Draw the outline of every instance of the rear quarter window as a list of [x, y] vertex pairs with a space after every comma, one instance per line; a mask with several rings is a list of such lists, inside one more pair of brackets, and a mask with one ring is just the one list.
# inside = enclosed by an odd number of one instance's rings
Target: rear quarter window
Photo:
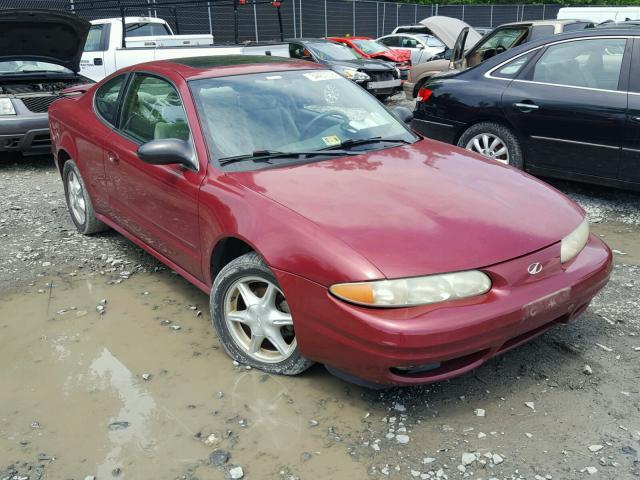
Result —
[[123, 87], [126, 75], [120, 75], [108, 81], [104, 84], [96, 91], [94, 99], [95, 110], [101, 118], [111, 125], [115, 125], [119, 102], [120, 93]]

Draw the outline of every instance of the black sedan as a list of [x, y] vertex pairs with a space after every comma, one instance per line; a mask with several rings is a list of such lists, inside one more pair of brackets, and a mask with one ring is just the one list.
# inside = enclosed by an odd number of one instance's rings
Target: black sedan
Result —
[[547, 38], [524, 45], [499, 55], [473, 68], [434, 79], [420, 90], [414, 116], [414, 128], [427, 136], [453, 144], [542, 176], [554, 177], [640, 190], [640, 42], [636, 30], [614, 29], [594, 29]]

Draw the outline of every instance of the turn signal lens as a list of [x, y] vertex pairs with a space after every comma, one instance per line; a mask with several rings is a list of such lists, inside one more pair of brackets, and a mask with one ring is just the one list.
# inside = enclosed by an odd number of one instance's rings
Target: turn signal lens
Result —
[[581, 224], [571, 233], [561, 241], [561, 263], [565, 263], [576, 257], [583, 249], [585, 247], [588, 240], [590, 231], [587, 219], [585, 218]]
[[14, 115], [17, 113], [16, 112], [10, 98], [0, 98], [0, 115]]
[[431, 96], [433, 92], [431, 89], [425, 88], [420, 88], [418, 92], [417, 101], [420, 102], [424, 101], [426, 102]]
[[364, 306], [394, 308], [431, 304], [461, 299], [484, 294], [490, 290], [492, 285], [490, 278], [481, 271], [466, 271], [453, 273], [401, 279], [339, 284], [330, 287], [330, 292], [337, 297], [345, 301]]

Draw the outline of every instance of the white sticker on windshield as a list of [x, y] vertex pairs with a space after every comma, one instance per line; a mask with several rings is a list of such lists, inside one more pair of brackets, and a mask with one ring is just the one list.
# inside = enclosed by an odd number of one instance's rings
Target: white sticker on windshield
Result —
[[340, 75], [335, 72], [326, 70], [328, 71], [324, 71], [310, 72], [303, 75], [312, 81], [321, 81], [334, 80], [340, 78]]

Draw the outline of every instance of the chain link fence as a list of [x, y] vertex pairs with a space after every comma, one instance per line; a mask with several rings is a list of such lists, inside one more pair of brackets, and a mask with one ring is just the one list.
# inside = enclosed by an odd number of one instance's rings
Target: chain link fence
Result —
[[[376, 38], [389, 33], [399, 25], [411, 25], [429, 16], [438, 15], [458, 18], [476, 27], [493, 27], [510, 22], [527, 20], [555, 18], [561, 5], [428, 5], [365, 0], [283, 0], [281, 8], [285, 37], [315, 37], [351, 35], [362, 35]], [[161, 8], [152, 0], [139, 0], [140, 9], [127, 10], [127, 15], [155, 16], [166, 19], [172, 27], [181, 34], [211, 33], [217, 43], [234, 42], [234, 15], [232, 6], [211, 3], [197, 6], [179, 6], [175, 15]], [[241, 6], [239, 10], [240, 41], [258, 41], [279, 40], [280, 32], [275, 8], [267, 4]], [[0, 0], [0, 9], [15, 8], [32, 9], [37, 8], [67, 10], [73, 9], [73, 0]], [[89, 20], [121, 16], [118, 8], [102, 8], [78, 13]]]

